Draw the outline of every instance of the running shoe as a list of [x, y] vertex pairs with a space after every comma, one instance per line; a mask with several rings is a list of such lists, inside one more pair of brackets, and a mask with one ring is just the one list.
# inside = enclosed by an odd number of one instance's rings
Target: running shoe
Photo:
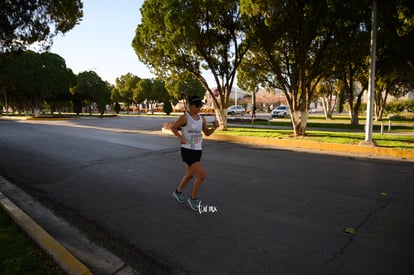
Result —
[[175, 191], [174, 190], [173, 195], [177, 200], [178, 202], [183, 203], [185, 202], [185, 198], [183, 194], [181, 193], [177, 193], [179, 192]]
[[199, 211], [200, 201], [201, 200], [195, 199], [194, 200], [190, 198], [188, 200], [188, 204], [190, 205], [191, 209], [195, 211]]

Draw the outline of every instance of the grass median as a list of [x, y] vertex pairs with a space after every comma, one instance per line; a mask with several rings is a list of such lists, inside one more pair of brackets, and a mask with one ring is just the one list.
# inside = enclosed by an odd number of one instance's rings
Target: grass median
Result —
[[[292, 130], [284, 130], [264, 128], [233, 127], [232, 127], [229, 127], [227, 131], [222, 131], [216, 132], [224, 135], [241, 136], [245, 136], [264, 137], [281, 139], [305, 140], [330, 143], [347, 144], [358, 144], [365, 140], [365, 133], [344, 132], [336, 131], [328, 131], [306, 130], [306, 137], [292, 137]], [[372, 138], [376, 142], [377, 146], [391, 148], [395, 148], [414, 149], [414, 135], [407, 135], [389, 134], [383, 135], [375, 133]]]
[[0, 273], [7, 275], [28, 274], [37, 275], [52, 274], [61, 275], [66, 274], [54, 261], [51, 257], [50, 257], [27, 236], [25, 232], [9, 217], [2, 207], [0, 207]]
[[[292, 124], [289, 118], [275, 119], [268, 120], [264, 119], [252, 120], [244, 118], [229, 120], [230, 126], [227, 131], [220, 131], [219, 133], [224, 135], [265, 137], [269, 138], [299, 140], [304, 140], [328, 143], [347, 144], [359, 144], [365, 140], [364, 121], [364, 117], [360, 118], [361, 122], [360, 125], [353, 125], [349, 123], [349, 118], [342, 116], [338, 116], [331, 120], [327, 120], [322, 116], [310, 116], [307, 125], [306, 135], [299, 137], [293, 137], [293, 131]], [[374, 122], [373, 129], [373, 141], [380, 147], [414, 150], [414, 122], [411, 118], [406, 120], [385, 120], [381, 122]]]

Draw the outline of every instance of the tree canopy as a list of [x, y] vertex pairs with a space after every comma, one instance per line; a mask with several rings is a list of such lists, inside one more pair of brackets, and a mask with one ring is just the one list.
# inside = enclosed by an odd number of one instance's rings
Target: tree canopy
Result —
[[79, 73], [76, 77], [76, 83], [70, 89], [70, 91], [73, 96], [73, 103], [75, 111], [78, 115], [80, 113], [83, 106], [88, 106], [90, 114], [92, 112], [91, 105], [96, 102], [96, 107], [102, 115], [105, 109], [105, 105], [110, 102], [110, 92], [108, 87], [106, 83], [93, 71], [86, 71]]
[[69, 94], [69, 87], [73, 82], [74, 76], [71, 70], [66, 67], [65, 60], [58, 55], [48, 52], [39, 54], [32, 51], [18, 51], [16, 52], [1, 53], [0, 57], [0, 61], [2, 65], [0, 69], [0, 93], [5, 93], [8, 99], [8, 103], [11, 107], [22, 110], [37, 112], [41, 109], [44, 102], [48, 102], [50, 106], [54, 106], [63, 98], [67, 98]]
[[187, 97], [191, 95], [198, 96], [201, 98], [203, 98], [206, 92], [204, 87], [201, 82], [194, 78], [194, 76], [190, 74], [187, 74], [187, 77], [184, 76], [179, 79], [170, 78], [165, 81], [165, 85], [172, 100], [176, 103], [181, 99], [187, 99]]
[[134, 102], [140, 102], [136, 100], [138, 99], [134, 99], [134, 94], [138, 83], [141, 79], [137, 76], [131, 73], [128, 73], [124, 75], [119, 76], [121, 77], [116, 78], [115, 85], [115, 90], [113, 90], [113, 97], [118, 96], [117, 100], [124, 102], [127, 106], [127, 113], [129, 113], [129, 106]]
[[267, 71], [266, 75], [271, 78], [262, 84], [283, 90], [291, 110], [291, 117], [295, 135], [304, 135], [306, 127], [309, 108], [312, 98], [318, 83], [324, 75], [332, 66], [340, 51], [344, 45], [338, 43], [350, 32], [345, 27], [345, 20], [351, 15], [351, 20], [355, 19], [355, 7], [341, 1], [288, 1], [282, 0], [278, 1], [258, 0], [259, 1], [241, 0], [241, 10], [252, 18], [253, 30], [249, 35], [253, 36], [256, 43], [251, 48], [253, 57], [258, 60], [254, 64], [259, 64]]
[[83, 5], [81, 0], [56, 0], [52, 1], [46, 0], [15, 0], [11, 1], [0, 1], [0, 8], [1, 12], [0, 19], [0, 52], [10, 49], [21, 48], [36, 42], [45, 47], [49, 47], [54, 36], [59, 33], [65, 33], [73, 28], [77, 24], [78, 24], [83, 16]]
[[[373, 2], [364, 0], [346, 1], [329, 1], [241, 0], [241, 11], [250, 17], [252, 23], [252, 30], [249, 34], [255, 42], [250, 49], [254, 53], [248, 55], [257, 61], [249, 60], [249, 64], [255, 66], [259, 64], [266, 71], [267, 79], [262, 81], [262, 85], [279, 88], [284, 91], [292, 113], [291, 117], [295, 135], [304, 135], [306, 127], [310, 103], [321, 79], [340, 79], [351, 110], [352, 123], [358, 123], [357, 117], [363, 89], [356, 94], [355, 82], [360, 82], [363, 87], [367, 80], [370, 33], [371, 6]], [[379, 38], [383, 34], [384, 47], [392, 47], [395, 51], [392, 56], [397, 57], [398, 53], [405, 58], [397, 58], [400, 62], [412, 64], [412, 51], [405, 51], [406, 47], [401, 45], [403, 41], [409, 45], [414, 42], [406, 40], [413, 35], [413, 3], [406, 0], [395, 0], [379, 3], [380, 17]], [[352, 104], [356, 96], [358, 102]]]
[[[141, 9], [142, 23], [137, 26], [136, 32], [132, 45], [139, 59], [150, 67], [157, 75], [165, 77], [181, 77], [187, 73], [193, 74], [196, 79], [202, 83], [212, 96], [216, 109], [216, 114], [223, 129], [227, 127], [227, 109], [230, 94], [235, 78], [237, 68], [248, 48], [248, 44], [245, 39], [245, 29], [248, 25], [244, 24], [239, 12], [239, 0], [152, 0], [145, 1]], [[220, 97], [215, 97], [212, 89], [208, 84], [204, 76], [207, 71], [213, 75]]]

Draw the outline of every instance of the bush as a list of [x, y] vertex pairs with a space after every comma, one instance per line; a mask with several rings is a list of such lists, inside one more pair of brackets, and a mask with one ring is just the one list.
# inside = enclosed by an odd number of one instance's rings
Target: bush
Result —
[[120, 114], [119, 113], [121, 109], [121, 107], [119, 103], [119, 102], [116, 102], [114, 105], [114, 112], [115, 110], [116, 114]]
[[409, 99], [411, 100], [406, 100], [405, 103], [405, 108], [407, 112], [413, 113], [414, 111], [414, 99]]
[[385, 105], [385, 110], [389, 113], [400, 113], [404, 111], [406, 107], [405, 106], [405, 101], [399, 100], [393, 100]]
[[106, 109], [106, 105], [104, 101], [101, 101], [97, 103], [98, 112], [99, 112], [101, 116], [103, 116]]
[[74, 114], [75, 112], [78, 116], [82, 111], [82, 105], [80, 104], [74, 103], [73, 108]]
[[170, 115], [173, 110], [171, 103], [167, 101], [168, 102], [164, 102], [163, 107], [164, 112], [168, 115]]

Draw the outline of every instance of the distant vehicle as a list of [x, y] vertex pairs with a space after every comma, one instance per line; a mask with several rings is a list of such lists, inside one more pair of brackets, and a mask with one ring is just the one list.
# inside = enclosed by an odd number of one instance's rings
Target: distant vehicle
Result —
[[271, 111], [271, 116], [272, 118], [279, 117], [286, 117], [290, 116], [290, 111], [288, 106], [284, 105], [280, 105]]
[[239, 105], [234, 105], [228, 108], [228, 115], [230, 115], [234, 116], [240, 114], [242, 116], [244, 116], [245, 112], [245, 108], [243, 106]]

